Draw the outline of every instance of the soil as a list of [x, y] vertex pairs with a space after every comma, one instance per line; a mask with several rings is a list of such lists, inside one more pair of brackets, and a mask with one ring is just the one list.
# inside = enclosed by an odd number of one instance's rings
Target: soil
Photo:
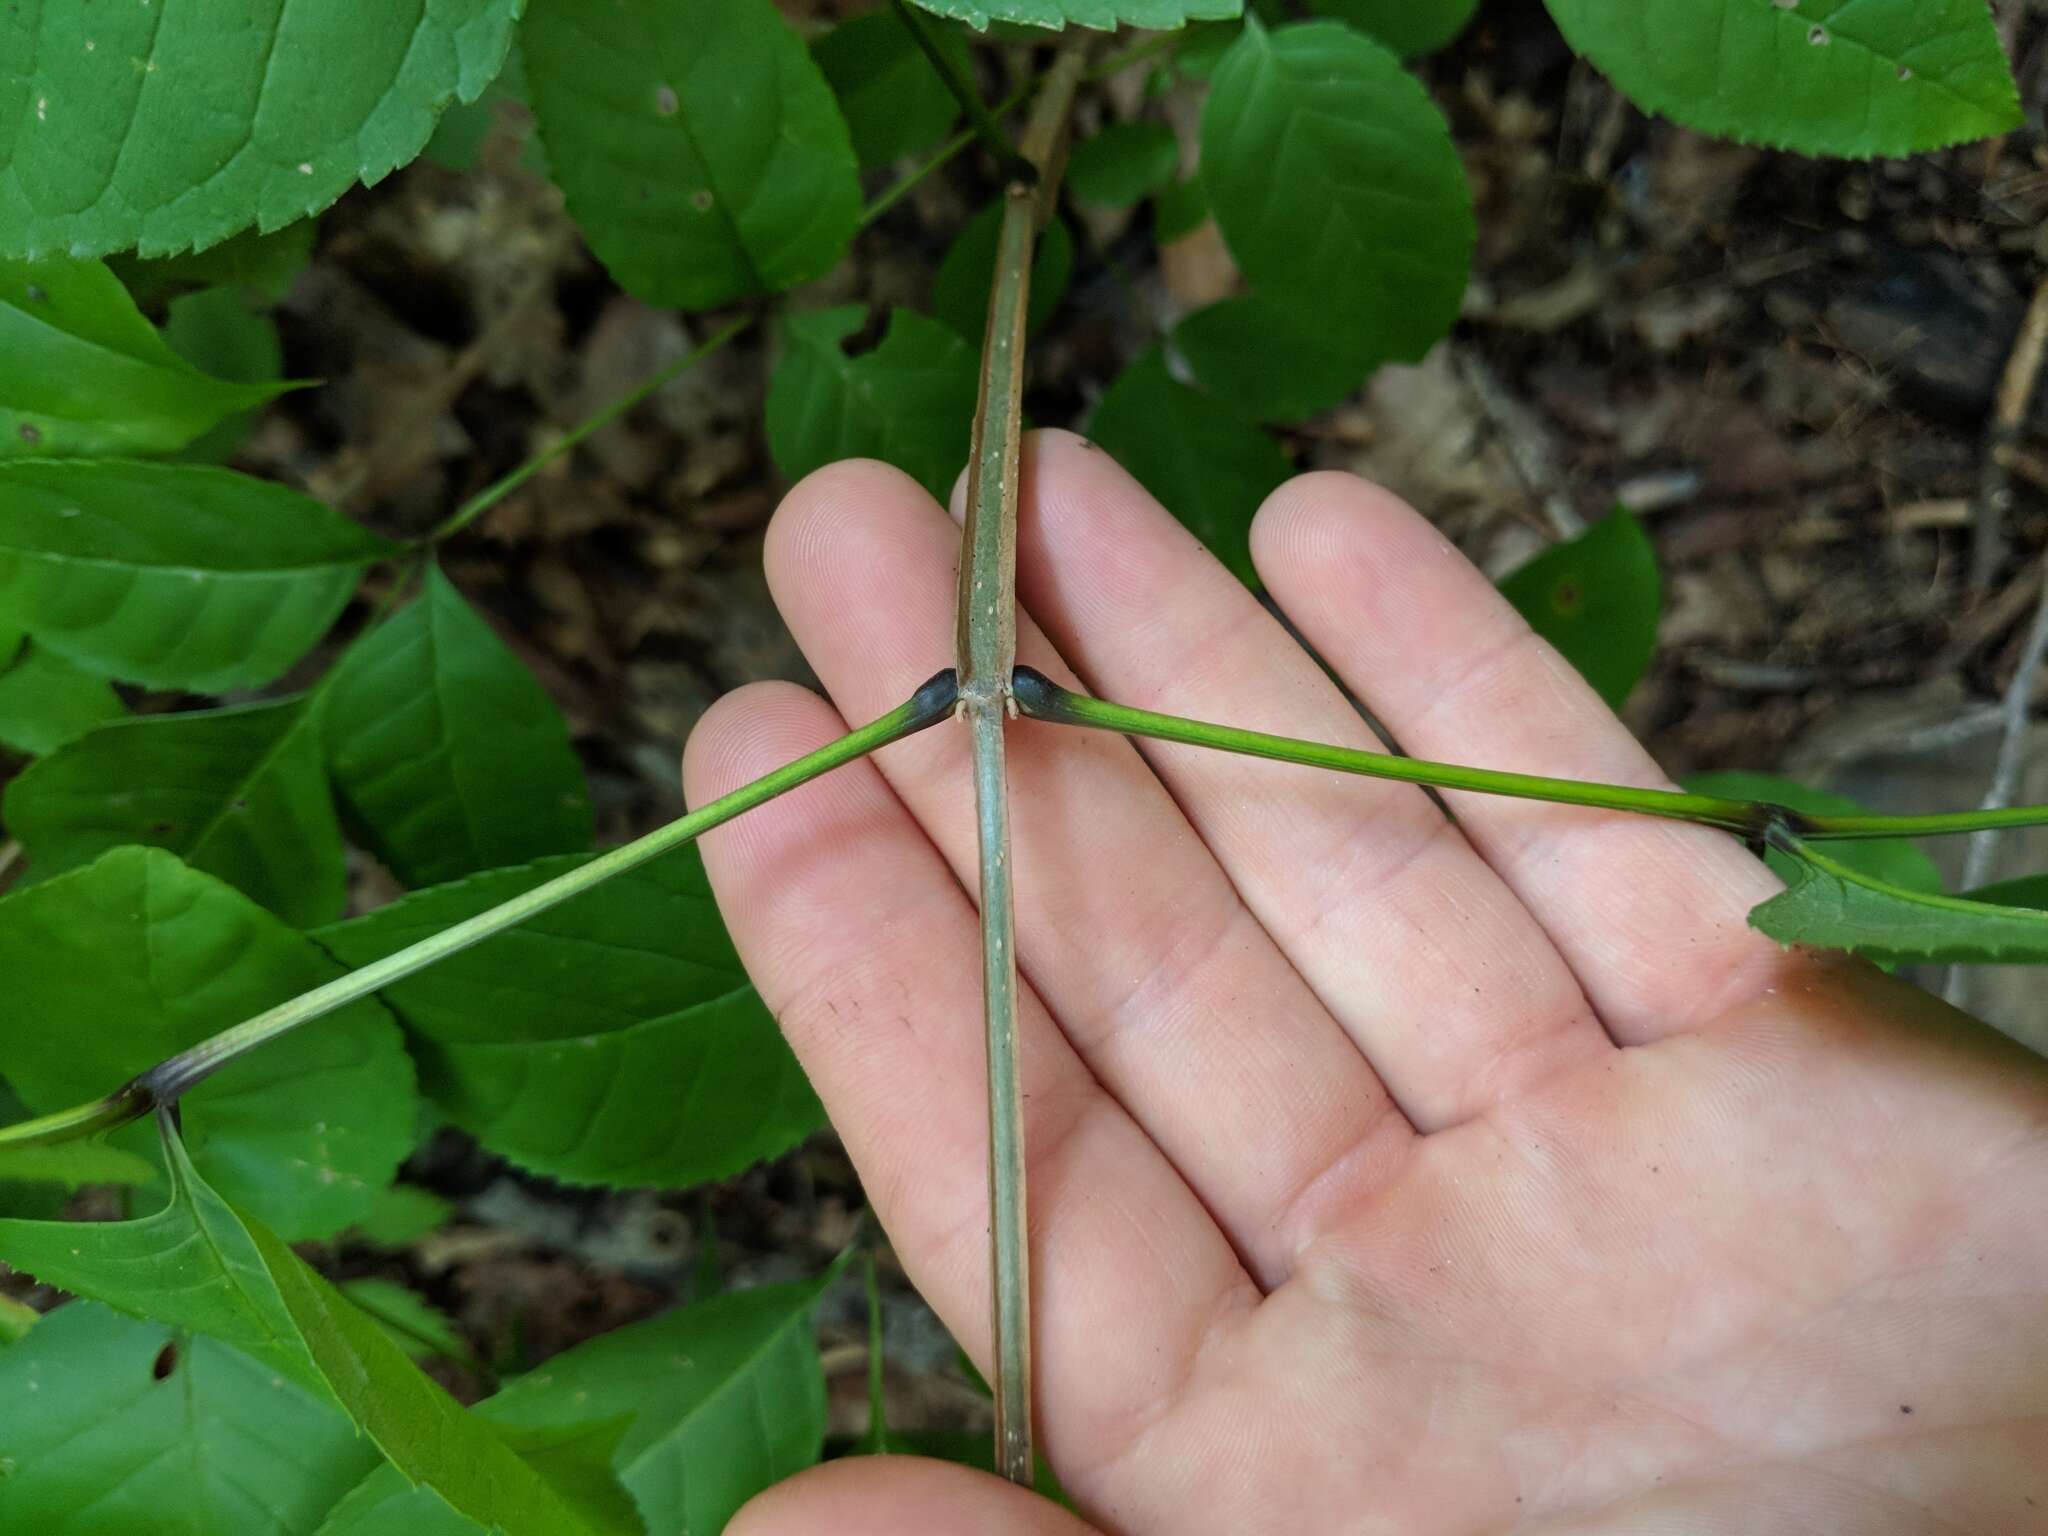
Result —
[[[2048, 442], [2022, 432], [1991, 580], [1971, 585], [1971, 522], [1997, 383], [2048, 252], [2048, 144], [2040, 129], [2047, 23], [2037, 6], [2010, 10], [2030, 126], [2003, 140], [1893, 164], [1819, 163], [1704, 138], [1637, 112], [1569, 53], [1534, 0], [1491, 0], [1463, 41], [1417, 68], [1451, 121], [1476, 193], [1480, 246], [1462, 323], [1421, 367], [1384, 371], [1356, 399], [1284, 434], [1299, 466], [1347, 468], [1392, 485], [1494, 575], [1621, 500], [1645, 517], [1665, 574], [1661, 653], [1626, 716], [1670, 772], [1783, 764], [1810, 730], [1854, 703], [1948, 687], [1962, 706], [1994, 700], [2010, 681], [2048, 546]], [[423, 161], [340, 204], [278, 312], [289, 375], [327, 381], [272, 407], [236, 459], [240, 467], [307, 488], [385, 531], [414, 534], [727, 319], [653, 312], [618, 291], [584, 248], [553, 192], [521, 164], [522, 110], [506, 101], [471, 173]], [[496, 621], [568, 714], [609, 842], [643, 832], [682, 809], [675, 768], [682, 739], [713, 698], [750, 679], [809, 677], [759, 574], [762, 532], [782, 490], [759, 426], [772, 340], [758, 327], [528, 483], [448, 549], [449, 573]], [[707, 1242], [728, 1282], [811, 1273], [861, 1230], [859, 1182], [831, 1137], [719, 1187], [673, 1197], [566, 1190], [517, 1174], [444, 1131], [413, 1161], [410, 1176], [459, 1202], [455, 1224], [402, 1250], [346, 1245], [322, 1254], [334, 1273], [404, 1279], [455, 1315], [483, 1358], [517, 1367], [693, 1294]], [[1067, 303], [1034, 354], [1030, 416], [1078, 426], [1119, 368], [1235, 277], [1212, 228], [1158, 250], [1140, 213], [1076, 215], [1078, 263]], [[842, 269], [789, 301], [922, 304], [951, 234], [998, 189], [993, 164], [963, 154], [863, 234]], [[897, 1427], [981, 1423], [981, 1401], [953, 1367], [951, 1345], [885, 1259], [892, 1416]], [[857, 1289], [832, 1298], [822, 1319], [839, 1433], [864, 1427], [865, 1324]], [[1088, 124], [1133, 113], [1142, 69], [1085, 97]], [[824, 26], [837, 8], [801, 0], [784, 8], [806, 30]], [[358, 895], [368, 905], [392, 892], [367, 868]], [[1191, 137], [1192, 96], [1165, 111]], [[1973, 804], [1984, 785], [1956, 781], [1949, 800]], [[486, 1388], [480, 1374], [449, 1374], [465, 1396]]]

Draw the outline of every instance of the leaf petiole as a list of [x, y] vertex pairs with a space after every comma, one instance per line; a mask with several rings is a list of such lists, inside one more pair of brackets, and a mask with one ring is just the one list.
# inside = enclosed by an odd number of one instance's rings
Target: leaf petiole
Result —
[[1016, 668], [1011, 691], [1021, 715], [1046, 722], [1082, 726], [1431, 787], [1586, 806], [1685, 821], [1715, 827], [1753, 841], [1788, 833], [1803, 839], [1859, 839], [1958, 833], [1986, 828], [2048, 824], [2048, 806], [1904, 816], [1810, 814], [1766, 802], [1512, 773], [1408, 758], [1312, 742], [1156, 713], [1073, 693], [1028, 666]]
[[231, 1061], [315, 1019], [331, 1013], [691, 841], [696, 837], [824, 774], [950, 717], [958, 698], [955, 675], [950, 668], [927, 681], [905, 703], [866, 726], [761, 777], [635, 841], [612, 850], [544, 884], [242, 1022], [150, 1068], [102, 1100], [0, 1129], [0, 1146], [45, 1145], [113, 1128], [166, 1105]]

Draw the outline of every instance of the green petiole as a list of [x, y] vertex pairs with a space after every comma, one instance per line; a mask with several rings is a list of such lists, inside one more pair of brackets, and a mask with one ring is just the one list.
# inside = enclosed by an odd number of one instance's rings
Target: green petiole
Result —
[[1073, 693], [1028, 666], [1016, 668], [1011, 689], [1021, 715], [1046, 722], [1082, 726], [1431, 787], [1587, 806], [1713, 826], [1756, 842], [1782, 831], [1806, 840], [1857, 839], [1961, 833], [1990, 828], [2048, 824], [2048, 805], [1915, 816], [1810, 814], [1763, 802], [1487, 770], [1334, 746], [1160, 714]]
[[0, 1146], [44, 1145], [111, 1129], [166, 1105], [231, 1061], [292, 1030], [361, 999], [691, 841], [696, 837], [824, 774], [950, 717], [958, 697], [954, 673], [949, 669], [926, 682], [904, 704], [875, 721], [664, 826], [506, 902], [235, 1025], [144, 1072], [102, 1100], [0, 1129]]

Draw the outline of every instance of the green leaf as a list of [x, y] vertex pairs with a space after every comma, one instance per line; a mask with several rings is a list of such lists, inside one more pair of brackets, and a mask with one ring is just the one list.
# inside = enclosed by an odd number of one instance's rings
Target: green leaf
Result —
[[266, 234], [249, 230], [200, 251], [150, 259], [137, 258], [132, 252], [116, 252], [107, 259], [110, 268], [142, 307], [155, 309], [184, 291], [219, 286], [236, 286], [252, 297], [272, 303], [280, 300], [309, 261], [318, 221], [302, 219]]
[[1158, 30], [1177, 29], [1192, 20], [1233, 18], [1241, 13], [1243, 0], [914, 0], [923, 9], [940, 16], [964, 22], [978, 31], [986, 31], [993, 22], [1057, 30], [1071, 24], [1107, 32], [1121, 25]]
[[[175, 352], [192, 365], [218, 377], [250, 385], [261, 384], [276, 391], [291, 387], [280, 381], [283, 365], [282, 346], [275, 321], [241, 288], [223, 286], [181, 295], [170, 301], [162, 335]], [[187, 462], [224, 463], [240, 449], [261, 413], [251, 409], [225, 419], [185, 447], [178, 457]]]
[[29, 648], [0, 673], [0, 743], [31, 755], [51, 752], [99, 724], [121, 718], [126, 708], [107, 681], [38, 646]]
[[157, 1172], [147, 1160], [101, 1141], [87, 1139], [44, 1146], [0, 1146], [0, 1181], [45, 1182], [76, 1188], [90, 1184], [140, 1185], [154, 1182]]
[[[230, 887], [156, 849], [122, 848], [83, 868], [0, 899], [0, 975], [6, 975], [7, 1076], [28, 1106], [45, 1113], [92, 1100], [174, 1053], [340, 973], [318, 948]], [[374, 1001], [359, 1003], [230, 1064], [181, 1099], [184, 1128], [199, 1168], [231, 1198], [298, 1238], [329, 1235], [364, 1215], [414, 1140], [416, 1101], [411, 1067], [388, 1013]]]
[[1851, 950], [1883, 963], [1930, 962], [2048, 963], [2048, 911], [1912, 891], [1874, 878], [1802, 844], [1788, 889], [1750, 911], [1749, 924], [1783, 943]]
[[[1748, 771], [1720, 771], [1688, 775], [1683, 786], [1694, 793], [1765, 802], [1816, 815], [1868, 814], [1869, 808], [1848, 797], [1816, 789], [1782, 776]], [[1920, 893], [1941, 893], [1944, 881], [1936, 864], [1908, 838], [1841, 840], [1832, 844], [1830, 855], [1842, 864], [1884, 882]], [[1798, 872], [1798, 859], [1773, 847], [1766, 850], [1766, 863], [1790, 884]]]
[[[934, 278], [931, 305], [933, 316], [951, 326], [978, 349], [985, 333], [1003, 207], [999, 199], [976, 214], [953, 240]], [[1063, 220], [1055, 216], [1040, 234], [1033, 259], [1027, 328], [1034, 335], [1050, 320], [1067, 288], [1073, 265], [1073, 239]]]
[[1647, 669], [1655, 650], [1662, 589], [1654, 549], [1635, 517], [1619, 507], [1606, 518], [1575, 537], [1546, 549], [1500, 581], [1501, 591], [1539, 634], [1552, 643], [1586, 678], [1611, 708], [1618, 709]]
[[[19, 1342], [40, 1320], [42, 1315], [33, 1308], [10, 1297], [0, 1296], [0, 1348]], [[0, 1428], [0, 1443], [5, 1443], [5, 1430]], [[0, 1426], [5, 1424], [4, 1411], [0, 1411]]]
[[313, 500], [280, 486], [215, 468], [108, 461], [17, 461], [0, 464], [0, 607], [45, 647], [92, 671], [153, 687], [216, 693], [268, 683], [301, 657], [331, 624], [369, 563], [398, 554], [397, 548]]
[[[937, 143], [959, 116], [959, 104], [895, 11], [885, 9], [842, 22], [812, 44], [812, 55], [838, 98], [861, 169], [880, 167]], [[967, 46], [955, 30], [933, 28], [939, 45], [967, 75], [972, 75]]]
[[1160, 244], [1170, 244], [1192, 233], [1208, 220], [1209, 212], [1205, 190], [1198, 176], [1163, 188], [1155, 201], [1155, 237]]
[[1370, 366], [1345, 339], [1320, 328], [1310, 313], [1255, 292], [1227, 298], [1187, 316], [1173, 331], [1171, 344], [1193, 371], [1204, 391], [1249, 419], [1289, 423], [1314, 415], [1353, 395], [1370, 371]]
[[387, 1337], [415, 1362], [440, 1357], [465, 1365], [475, 1365], [475, 1356], [451, 1320], [417, 1293], [400, 1284], [374, 1276], [338, 1281], [337, 1289], [383, 1327]]
[[[745, 979], [694, 849], [684, 849], [609, 881], [384, 991], [384, 999], [413, 1033], [427, 1093], [489, 1149], [568, 1181], [688, 1187], [782, 1152], [823, 1123], [821, 1109], [774, 1022]], [[585, 861], [563, 857], [424, 890], [359, 919], [322, 929], [314, 937], [345, 964], [358, 967], [512, 897]]]
[[322, 722], [335, 787], [375, 854], [407, 885], [423, 885], [548, 854], [588, 849], [592, 838], [592, 816], [582, 774], [561, 715], [540, 684], [436, 567], [427, 568], [423, 595], [357, 643], [326, 686]]
[[1249, 526], [1260, 504], [1292, 473], [1287, 458], [1272, 439], [1208, 397], [1174, 379], [1156, 349], [1128, 368], [1101, 398], [1089, 428], [1090, 436], [1182, 521], [1248, 586], [1260, 585], [1250, 557]]
[[321, 1389], [309, 1389], [228, 1345], [80, 1301], [60, 1308], [0, 1355], [0, 1445], [5, 1447], [7, 1475], [0, 1478], [0, 1529], [46, 1536], [215, 1536], [258, 1530], [266, 1536], [310, 1536], [334, 1502], [380, 1460]]
[[445, 1225], [452, 1218], [454, 1207], [450, 1201], [415, 1185], [399, 1183], [380, 1191], [368, 1210], [351, 1228], [351, 1235], [363, 1242], [386, 1248], [403, 1248]]
[[[478, 1418], [509, 1430], [561, 1423], [570, 1416], [631, 1418], [611, 1462], [651, 1532], [718, 1532], [749, 1497], [819, 1459], [825, 1418], [824, 1386], [809, 1317], [830, 1274], [813, 1282], [738, 1292], [617, 1330], [555, 1357], [476, 1408]], [[432, 1502], [406, 1490], [394, 1473], [380, 1468], [346, 1499], [320, 1536], [475, 1536], [474, 1525], [433, 1521]]]
[[1437, 51], [1451, 42], [1466, 28], [1477, 8], [1478, 0], [1309, 0], [1311, 10], [1345, 23], [1380, 42], [1399, 55], [1410, 58]]
[[2006, 132], [2023, 120], [2017, 93], [1986, 0], [1640, 0], [1625, 6], [1606, 0], [1546, 0], [1568, 43], [1603, 71], [1636, 105], [1712, 134], [1809, 153], [1847, 156], [1904, 155]]
[[172, 349], [139, 311], [125, 288], [103, 263], [57, 260], [34, 263], [0, 258], [0, 353], [9, 364], [0, 377], [0, 457], [152, 454], [181, 449], [211, 427], [276, 395], [285, 385], [232, 382], [205, 374]]
[[770, 0], [619, 0], [597, 7], [580, 0], [532, 0], [521, 29], [521, 52], [538, 129], [556, 179], [593, 249], [621, 285], [650, 304], [695, 309], [789, 288], [821, 275], [839, 261], [857, 227], [863, 205], [852, 144], [826, 78]]
[[83, 866], [117, 845], [140, 844], [165, 848], [192, 867], [219, 877], [297, 928], [333, 921], [341, 915], [346, 895], [341, 835], [327, 783], [316, 715], [303, 698], [209, 711], [135, 717], [98, 727], [43, 758], [9, 783], [1, 803], [8, 828], [27, 851], [40, 877]]
[[1470, 195], [1446, 123], [1423, 89], [1384, 48], [1336, 23], [1316, 22], [1270, 30], [1250, 20], [1216, 72], [1201, 122], [1201, 173], [1213, 215], [1244, 274], [1272, 303], [1286, 303], [1327, 338], [1322, 349], [1346, 352], [1359, 378], [1384, 361], [1416, 362], [1447, 332], [1458, 314], [1475, 239]]
[[210, 6], [45, 4], [0, 9], [0, 56], [12, 64], [0, 81], [0, 253], [95, 255], [132, 247], [145, 257], [208, 246], [252, 225], [268, 232], [324, 208], [357, 183], [373, 183], [417, 155], [450, 100], [474, 100], [501, 68], [519, 0], [295, 0], [225, 15]]
[[2021, 877], [1977, 888], [1963, 894], [1967, 900], [2017, 907], [2048, 910], [2048, 873]]
[[847, 457], [875, 457], [906, 471], [943, 503], [967, 455], [977, 394], [977, 354], [951, 329], [910, 310], [892, 309], [882, 343], [858, 357], [849, 357], [841, 343], [864, 325], [865, 308], [854, 305], [790, 315], [783, 323], [784, 347], [766, 403], [766, 427], [776, 465], [790, 481]]
[[1171, 183], [1179, 165], [1179, 144], [1170, 128], [1147, 120], [1114, 124], [1075, 145], [1070, 155], [1066, 178], [1071, 192], [1079, 201], [1117, 207], [1133, 205]]

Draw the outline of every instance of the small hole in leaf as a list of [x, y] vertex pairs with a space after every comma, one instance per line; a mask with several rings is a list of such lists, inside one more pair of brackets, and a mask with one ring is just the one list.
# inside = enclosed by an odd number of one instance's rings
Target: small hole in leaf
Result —
[[39, 443], [42, 438], [41, 430], [30, 422], [22, 422], [19, 428], [19, 436], [25, 442], [31, 444]]
[[1908, 81], [1913, 78], [1913, 71], [1910, 66], [1902, 64], [1897, 68], [1897, 79], [1902, 82]]
[[672, 116], [678, 111], [679, 101], [676, 91], [669, 85], [663, 84], [658, 87], [656, 94], [656, 110], [659, 115], [665, 117]]
[[178, 1346], [173, 1342], [165, 1344], [155, 1357], [151, 1369], [152, 1378], [157, 1381], [167, 1380], [177, 1368], [179, 1357]]
[[176, 829], [176, 823], [167, 820], [152, 823], [149, 829], [151, 837], [165, 837], [171, 835]]
[[1569, 615], [1577, 612], [1583, 601], [1583, 592], [1579, 583], [1574, 579], [1567, 579], [1558, 583], [1553, 594], [1553, 604], [1560, 613]]
[[1809, 31], [1808, 40], [1811, 45], [1818, 46], [1826, 46], [1830, 40], [1829, 35], [1824, 27], [1816, 25]]
[[28, 283], [25, 288], [25, 296], [31, 302], [46, 302], [48, 297], [46, 290], [36, 283]]
[[707, 188], [702, 188], [691, 194], [691, 205], [699, 211], [708, 211], [712, 208], [714, 200], [712, 192]]

